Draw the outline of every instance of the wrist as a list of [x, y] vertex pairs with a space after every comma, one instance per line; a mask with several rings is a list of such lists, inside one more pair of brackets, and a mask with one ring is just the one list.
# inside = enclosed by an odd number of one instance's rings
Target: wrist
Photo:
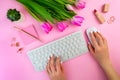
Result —
[[104, 69], [109, 68], [107, 67], [112, 67], [111, 61], [108, 59], [109, 60], [105, 60], [99, 64], [101, 65], [100, 66]]

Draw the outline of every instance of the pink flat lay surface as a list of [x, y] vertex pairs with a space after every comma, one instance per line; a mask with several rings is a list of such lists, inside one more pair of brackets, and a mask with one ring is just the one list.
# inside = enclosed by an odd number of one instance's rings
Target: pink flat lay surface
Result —
[[[40, 27], [40, 23], [38, 22], [30, 16], [23, 6], [14, 0], [0, 0], [0, 80], [49, 80], [49, 78], [45, 71], [41, 72], [36, 72], [29, 59], [28, 60], [27, 51], [35, 48], [62, 37], [76, 31], [80, 30], [84, 33], [87, 28], [92, 26], [96, 26], [107, 39], [108, 41], [109, 48], [110, 58], [114, 67], [119, 74], [120, 74], [120, 49], [120, 24], [119, 26], [120, 20], [120, 13], [119, 9], [120, 5], [120, 0], [84, 0], [87, 4], [85, 9], [81, 10], [77, 10], [77, 11], [79, 15], [84, 17], [86, 19], [85, 20], [81, 27], [78, 27], [71, 25], [63, 32], [59, 32], [56, 27], [48, 34], [45, 33]], [[68, 80], [107, 80], [106, 76], [103, 71], [100, 67], [88, 52], [88, 53], [85, 54], [76, 58], [63, 63], [63, 65], [67, 79]], [[40, 38], [43, 42], [40, 42], [28, 36], [26, 36], [18, 30], [13, 28], [13, 26], [18, 26], [24, 28], [28, 27], [33, 24], [34, 24], [39, 34]], [[15, 8], [20, 11], [24, 14], [24, 19], [23, 21], [18, 23], [16, 22], [12, 22], [7, 19], [6, 16], [7, 10], [10, 8]], [[104, 24], [99, 24], [94, 16], [92, 12], [95, 8], [96, 9], [101, 12], [101, 8], [104, 3], [109, 3], [110, 5], [110, 11], [107, 13], [102, 13], [105, 17], [106, 21]], [[17, 42], [21, 43], [19, 47], [11, 47], [11, 43], [16, 43], [12, 41], [12, 38], [16, 38], [16, 42]], [[109, 21], [111, 16], [115, 16], [115, 21], [110, 24], [106, 23]], [[21, 53], [16, 51], [20, 48], [24, 48], [24, 49]], [[26, 43], [28, 39], [29, 39], [29, 43]], [[31, 30], [30, 31], [31, 33], [35, 33]]]

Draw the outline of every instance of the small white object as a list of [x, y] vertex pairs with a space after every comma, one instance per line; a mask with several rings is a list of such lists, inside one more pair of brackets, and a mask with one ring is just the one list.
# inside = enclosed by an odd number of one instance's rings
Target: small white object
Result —
[[88, 38], [91, 44], [93, 45], [93, 44], [91, 40], [90, 33], [97, 32], [99, 32], [96, 27], [91, 27], [87, 29], [86, 32]]
[[66, 8], [69, 10], [74, 11], [73, 7], [71, 6], [73, 5], [67, 4], [66, 3]]
[[79, 32], [76, 32], [62, 38], [47, 44], [36, 49], [32, 50], [28, 52], [29, 59], [30, 59], [34, 67], [37, 71], [41, 71], [45, 69], [48, 61], [49, 55], [50, 57], [53, 53], [54, 55], [55, 56], [60, 56], [61, 60], [61, 62], [62, 62], [72, 59], [81, 55], [89, 51], [88, 50], [88, 49], [83, 35], [81, 31], [77, 31]]

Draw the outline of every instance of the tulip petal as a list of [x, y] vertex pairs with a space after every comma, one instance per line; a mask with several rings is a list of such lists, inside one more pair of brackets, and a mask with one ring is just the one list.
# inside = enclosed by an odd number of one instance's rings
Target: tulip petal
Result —
[[43, 30], [47, 33], [49, 33], [52, 29], [52, 27], [49, 23], [45, 22], [41, 25], [41, 26]]
[[80, 16], [74, 16], [72, 20], [71, 19], [71, 23], [77, 26], [81, 26], [81, 23], [83, 23], [84, 18]]
[[78, 3], [77, 1], [75, 5], [78, 9], [82, 9], [86, 7], [86, 2], [82, 1], [78, 1]]
[[62, 22], [58, 22], [57, 25], [57, 26], [59, 30], [59, 31], [63, 32], [68, 26], [66, 23]]

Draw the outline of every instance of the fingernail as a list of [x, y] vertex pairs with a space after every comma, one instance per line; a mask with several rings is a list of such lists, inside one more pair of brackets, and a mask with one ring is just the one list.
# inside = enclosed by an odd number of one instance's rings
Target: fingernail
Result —
[[50, 57], [48, 57], [48, 60], [50, 60]]
[[59, 58], [58, 54], [57, 57], [58, 58]]
[[90, 42], [87, 43], [90, 44]]
[[64, 62], [61, 61], [60, 63], [62, 64]]
[[52, 53], [51, 57], [55, 56], [53, 55]]
[[89, 32], [92, 34], [93, 32], [94, 31]]
[[96, 34], [98, 31], [95, 31]]
[[53, 55], [49, 56], [52, 57], [52, 56]]

